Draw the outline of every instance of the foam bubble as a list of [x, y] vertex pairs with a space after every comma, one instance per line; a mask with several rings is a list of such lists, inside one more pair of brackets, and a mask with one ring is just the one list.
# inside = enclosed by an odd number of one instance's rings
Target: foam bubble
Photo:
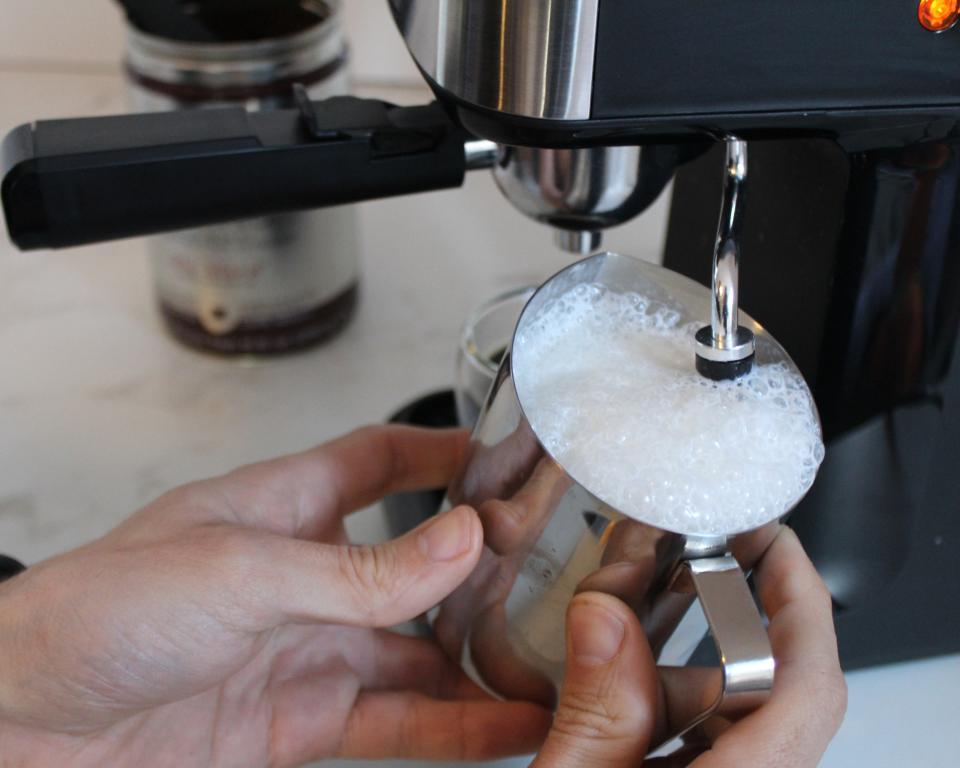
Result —
[[607, 504], [632, 517], [675, 532], [706, 535], [734, 533], [756, 527], [785, 513], [810, 489], [824, 453], [815, 407], [803, 377], [784, 362], [756, 363], [751, 373], [734, 382], [711, 382], [696, 372], [693, 336], [697, 326], [682, 323], [681, 312], [637, 294], [618, 294], [594, 284], [581, 284], [543, 306], [533, 318], [525, 318], [514, 345], [514, 374], [518, 395], [533, 429], [548, 450], [574, 478]]

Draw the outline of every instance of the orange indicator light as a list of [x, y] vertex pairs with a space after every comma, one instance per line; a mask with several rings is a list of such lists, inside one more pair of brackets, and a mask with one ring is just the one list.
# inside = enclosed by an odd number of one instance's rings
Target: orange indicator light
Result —
[[918, 15], [920, 23], [927, 29], [936, 32], [941, 32], [949, 29], [955, 25], [960, 15], [960, 0], [921, 0], [919, 4]]

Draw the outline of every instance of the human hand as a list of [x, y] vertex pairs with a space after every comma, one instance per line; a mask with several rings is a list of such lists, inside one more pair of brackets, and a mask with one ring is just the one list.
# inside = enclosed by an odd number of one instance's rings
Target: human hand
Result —
[[348, 546], [341, 518], [390, 492], [445, 485], [459, 463], [467, 440], [462, 432], [388, 427], [363, 429], [308, 452], [244, 468], [215, 479], [190, 484], [166, 494], [99, 541], [39, 564], [0, 587], [0, 765], [294, 766], [319, 758], [487, 759], [535, 750], [548, 728], [549, 714], [533, 704], [495, 701], [482, 692], [431, 642], [378, 629], [409, 620], [433, 606], [464, 580], [479, 559], [483, 536], [475, 511], [459, 507], [382, 546]]
[[814, 768], [841, 724], [846, 704], [846, 689], [838, 658], [829, 594], [792, 531], [783, 528], [756, 568], [756, 580], [761, 600], [770, 619], [769, 633], [777, 666], [772, 697], [761, 708], [734, 724], [715, 717], [696, 730], [686, 747], [670, 757], [644, 761], [644, 755], [670, 731], [663, 708], [664, 696], [648, 643], [634, 614], [618, 599], [601, 593], [584, 593], [574, 598], [569, 611], [567, 669], [554, 725], [532, 768], [679, 768]]
[[[484, 531], [484, 550], [477, 565], [464, 582], [442, 603], [433, 625], [436, 640], [450, 658], [458, 659], [467, 652], [475, 670], [489, 688], [505, 698], [531, 701], [552, 709], [556, 703], [556, 688], [550, 677], [524, 659], [509, 631], [506, 604], [523, 567], [548, 522], [557, 502], [572, 485], [569, 476], [549, 457], [532, 455], [533, 464], [514, 464], [513, 472], [523, 475], [522, 483], [509, 482], [513, 492], [497, 491], [503, 496], [464, 498], [465, 503], [474, 505]], [[493, 449], [488, 455], [495, 459], [508, 455]], [[483, 451], [485, 447], [473, 442], [470, 449]], [[467, 459], [466, 466], [476, 468], [477, 462]], [[510, 473], [499, 474], [494, 471], [493, 476], [510, 477]], [[562, 626], [557, 633], [562, 643]]]

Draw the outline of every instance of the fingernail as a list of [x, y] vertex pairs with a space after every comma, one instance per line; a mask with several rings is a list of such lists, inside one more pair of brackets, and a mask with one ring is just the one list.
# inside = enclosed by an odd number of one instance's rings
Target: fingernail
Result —
[[447, 561], [455, 559], [463, 554], [471, 548], [473, 533], [472, 515], [465, 509], [455, 509], [428, 523], [425, 529], [419, 534], [418, 543], [422, 553], [431, 560], [438, 561]]
[[573, 654], [578, 663], [587, 666], [600, 666], [613, 660], [619, 652], [625, 635], [625, 626], [620, 619], [602, 607], [586, 602], [578, 602], [571, 607], [568, 620]]

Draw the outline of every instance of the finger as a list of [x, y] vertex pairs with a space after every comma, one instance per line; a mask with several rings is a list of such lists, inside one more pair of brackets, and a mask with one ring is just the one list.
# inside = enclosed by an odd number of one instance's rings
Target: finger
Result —
[[491, 498], [476, 506], [484, 529], [485, 544], [497, 555], [506, 556], [530, 550], [540, 536], [559, 500], [570, 488], [572, 481], [553, 459], [546, 457], [539, 461], [524, 484], [510, 498]]
[[359, 693], [359, 683], [351, 671], [345, 668], [326, 668], [312, 677], [303, 675], [274, 684], [269, 691], [270, 724], [269, 729], [269, 765], [279, 768], [290, 768], [333, 756], [342, 737], [346, 713], [350, 711]]
[[784, 528], [758, 565], [756, 581], [761, 600], [770, 618], [769, 633], [777, 666], [772, 698], [756, 712], [728, 729], [717, 739], [712, 750], [694, 763], [697, 768], [745, 768], [771, 765], [804, 768], [816, 766], [842, 720], [846, 704], [846, 689], [839, 663], [829, 594], [793, 532]]
[[393, 425], [364, 428], [305, 452], [242, 468], [219, 480], [221, 489], [228, 498], [230, 511], [243, 524], [292, 536], [317, 539], [331, 523], [348, 513], [369, 505], [389, 493], [446, 486], [459, 466], [466, 447], [468, 432], [460, 429], [436, 430]]
[[533, 752], [542, 741], [549, 727], [551, 714], [546, 710], [527, 702], [477, 701], [441, 702], [416, 693], [364, 693], [359, 696], [346, 725], [339, 756], [344, 758], [371, 760], [394, 758], [413, 760], [484, 761]]
[[477, 564], [468, 577], [449, 598], [444, 600], [433, 622], [433, 633], [438, 644], [451, 659], [461, 659], [467, 638], [473, 630], [476, 618], [491, 606], [503, 600], [513, 582], [502, 577], [503, 567], [500, 559], [484, 546]]
[[465, 452], [464, 473], [455, 491], [461, 494], [452, 501], [476, 506], [489, 498], [510, 498], [524, 484], [536, 465], [544, 457], [544, 451], [528, 423], [523, 420], [518, 427], [501, 441], [490, 446], [480, 441], [471, 441]]
[[389, 493], [446, 486], [459, 466], [469, 437], [467, 430], [457, 429], [439, 430], [390, 425], [358, 430], [321, 448], [317, 457], [307, 455], [308, 463], [313, 460], [322, 465], [322, 472], [327, 476], [321, 488], [334, 496], [331, 507], [341, 515], [370, 504]]
[[289, 624], [273, 635], [274, 655], [271, 677], [277, 681], [302, 678], [327, 669], [332, 657], [340, 658], [364, 690], [406, 690], [419, 692], [440, 699], [488, 699], [488, 695], [465, 675], [459, 665], [450, 660], [433, 640], [402, 635], [388, 630], [372, 631], [362, 628], [323, 624], [299, 625]]
[[556, 692], [554, 683], [545, 673], [529, 663], [517, 651], [514, 638], [509, 635], [504, 603], [496, 603], [477, 616], [470, 633], [470, 657], [477, 672], [491, 690], [508, 699], [530, 701], [552, 709], [556, 702]]
[[687, 731], [692, 722], [715, 705], [723, 690], [723, 676], [721, 668], [713, 666], [707, 667], [691, 666], [678, 667], [658, 665], [658, 672], [662, 701], [659, 713], [658, 725], [655, 734], [655, 743], [660, 744], [679, 733], [686, 732], [683, 738], [693, 737], [707, 741], [707, 737], [703, 731], [704, 722], [695, 727], [692, 732]]
[[374, 666], [365, 670], [361, 677], [361, 683], [365, 690], [405, 690], [424, 694], [433, 698], [446, 700], [463, 699], [487, 700], [490, 696], [465, 675], [461, 667], [455, 663], [432, 641], [424, 638], [404, 636], [391, 631], [380, 631], [375, 634]]
[[553, 726], [541, 751], [533, 764], [537, 768], [634, 768], [640, 764], [648, 750], [654, 725], [657, 690], [655, 663], [639, 623], [633, 613], [617, 598], [597, 593], [585, 593], [573, 598], [568, 615], [568, 651], [565, 677]]
[[466, 578], [478, 560], [482, 545], [482, 531], [475, 512], [468, 507], [459, 507], [426, 522], [399, 539], [373, 546], [336, 546], [280, 537], [258, 536], [260, 571], [267, 585], [257, 590], [259, 604], [267, 613], [266, 620], [269, 626], [289, 621], [305, 623], [324, 622], [356, 626], [385, 627], [409, 620], [437, 604]]

